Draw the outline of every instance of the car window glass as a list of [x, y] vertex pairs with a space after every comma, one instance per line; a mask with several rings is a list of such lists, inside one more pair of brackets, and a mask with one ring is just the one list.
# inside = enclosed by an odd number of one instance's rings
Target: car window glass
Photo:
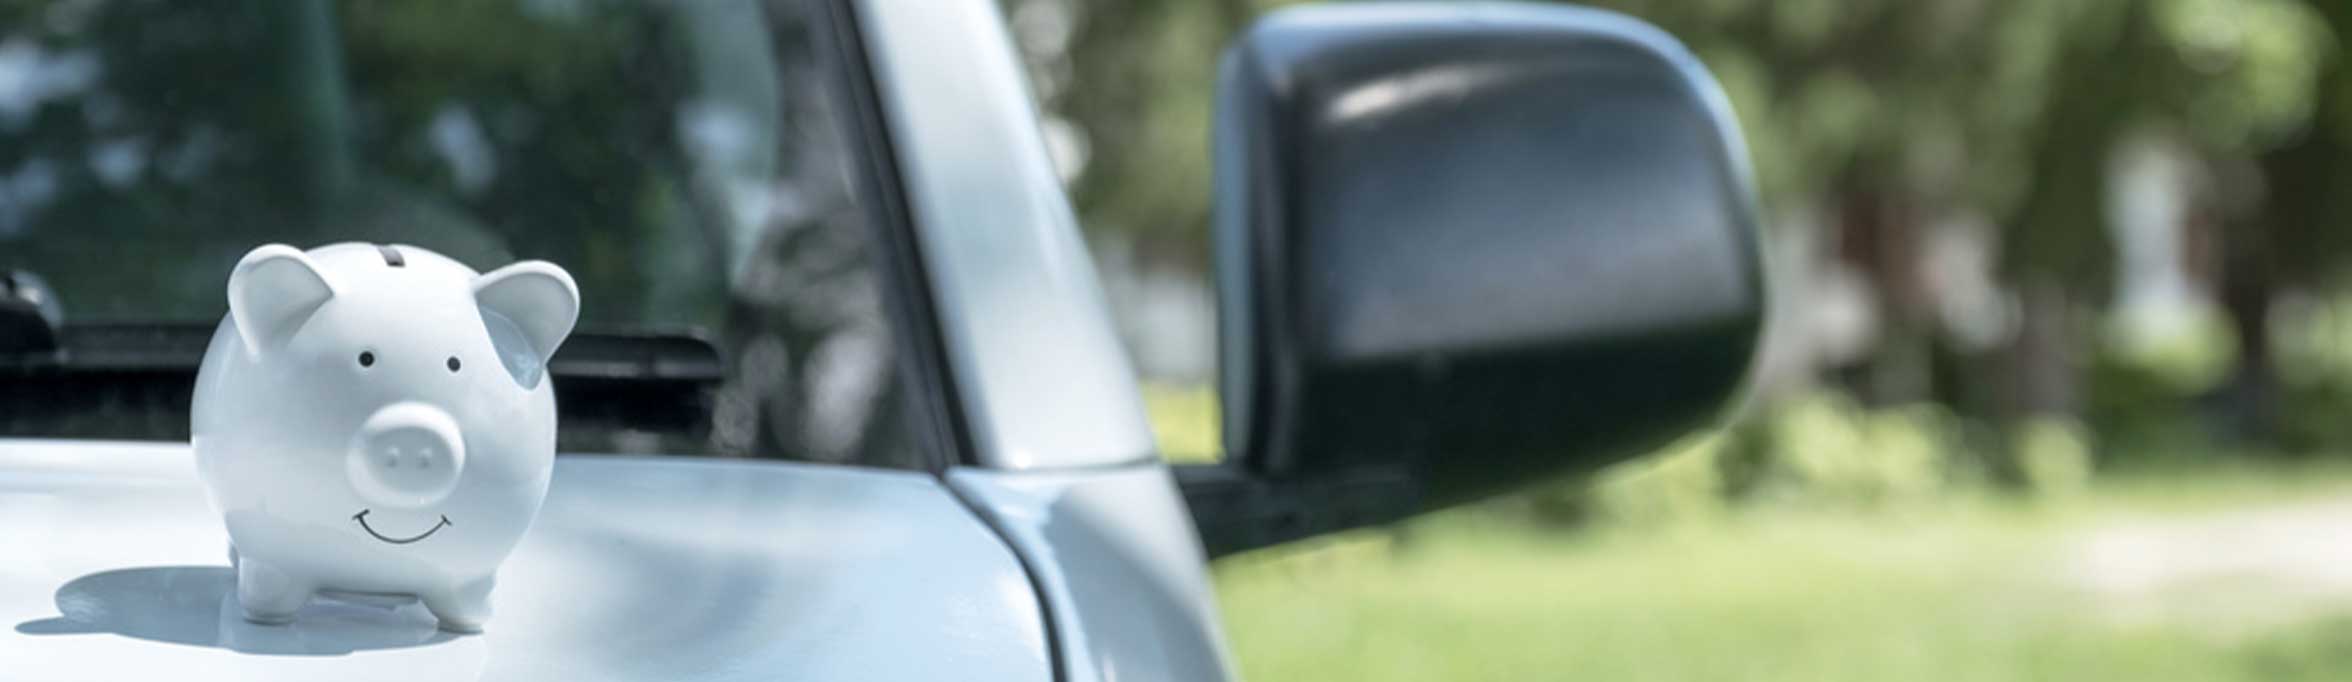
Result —
[[[524, 258], [561, 263], [582, 287], [581, 336], [624, 358], [663, 339], [716, 351], [713, 375], [680, 383], [559, 377], [563, 450], [778, 457], [897, 466], [920, 465], [907, 438], [898, 360], [869, 222], [848, 180], [856, 149], [841, 132], [840, 61], [825, 47], [820, 3], [802, 0], [654, 3], [559, 0], [444, 2], [264, 3], [227, 10], [179, 3], [37, 2], [0, 5], [0, 269], [36, 274], [60, 303], [71, 341], [109, 330], [211, 325], [224, 313], [227, 270], [255, 244], [404, 243], [435, 250], [484, 271]], [[171, 373], [133, 378], [6, 370], [0, 362], [0, 435], [185, 439], [186, 378]]]

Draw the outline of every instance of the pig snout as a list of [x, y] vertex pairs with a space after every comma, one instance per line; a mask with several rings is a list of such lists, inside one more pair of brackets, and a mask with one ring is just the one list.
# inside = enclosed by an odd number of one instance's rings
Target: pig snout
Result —
[[466, 461], [464, 442], [455, 420], [443, 410], [423, 403], [405, 402], [388, 405], [372, 414], [353, 437], [347, 456], [347, 478], [360, 497], [375, 508], [414, 508], [432, 505], [446, 498], [455, 489]]

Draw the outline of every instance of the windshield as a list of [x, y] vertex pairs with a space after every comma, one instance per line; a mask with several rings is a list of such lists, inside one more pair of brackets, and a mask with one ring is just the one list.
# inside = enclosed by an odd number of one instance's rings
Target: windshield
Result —
[[[37, 2], [0, 5], [0, 228], [0, 269], [30, 273], [48, 285], [69, 330], [214, 325], [225, 312], [224, 282], [236, 259], [257, 244], [403, 243], [435, 250], [484, 272], [519, 259], [546, 259], [566, 267], [582, 289], [581, 334], [609, 352], [683, 347], [716, 351], [710, 377], [665, 377], [686, 386], [559, 380], [564, 450], [771, 456], [911, 466], [900, 423], [894, 351], [866, 221], [853, 198], [847, 168], [852, 155], [834, 109], [841, 68], [823, 46], [815, 2], [657, 3], [542, 0], [522, 2], [259, 3], [230, 12], [162, 2]], [[81, 377], [61, 385], [24, 371], [0, 374], [0, 434], [184, 439], [186, 387], [171, 373], [112, 383]], [[685, 418], [646, 418], [685, 406]]]

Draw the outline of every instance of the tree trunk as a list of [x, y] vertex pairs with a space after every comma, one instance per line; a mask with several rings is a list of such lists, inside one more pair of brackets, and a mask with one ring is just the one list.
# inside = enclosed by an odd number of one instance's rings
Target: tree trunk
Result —
[[2221, 300], [2237, 340], [2237, 360], [2222, 391], [2224, 416], [2231, 438], [2248, 444], [2275, 445], [2278, 436], [2276, 399], [2277, 381], [2268, 316], [2275, 292], [2277, 263], [2272, 254], [2264, 224], [2246, 224], [2226, 232], [2223, 238], [2224, 258], [2221, 276]]
[[[2265, 196], [2256, 219], [2237, 222], [2221, 233], [2221, 297], [2238, 340], [2236, 365], [2222, 392], [2222, 414], [2233, 437], [2254, 445], [2281, 444], [2279, 378], [2267, 316], [2281, 285], [2314, 285], [2352, 249], [2341, 222], [2352, 205], [2344, 197], [2343, 184], [2352, 177], [2343, 121], [2352, 113], [2352, 98], [2330, 95], [2352, 86], [2352, 73], [2340, 59], [2329, 61], [2317, 79], [2318, 95], [2311, 129], [2291, 144], [2262, 155], [2259, 168]], [[2352, 25], [2352, 6], [2341, 2], [2310, 2], [2329, 30], [2340, 36]]]
[[1876, 348], [1858, 365], [1839, 369], [1838, 378], [1851, 395], [1866, 405], [1883, 406], [1930, 400], [1936, 392], [1932, 366], [1934, 323], [1930, 301], [1919, 271], [1919, 241], [1915, 218], [1895, 193], [1873, 186], [1867, 181], [1849, 180], [1840, 194], [1837, 222], [1839, 259], [1862, 272], [1877, 303], [1878, 323]]
[[2081, 395], [2080, 379], [2071, 303], [2064, 287], [2049, 278], [2036, 278], [2025, 283], [2021, 291], [2022, 305], [2021, 325], [2012, 352], [2014, 418], [2041, 416], [2079, 414]]

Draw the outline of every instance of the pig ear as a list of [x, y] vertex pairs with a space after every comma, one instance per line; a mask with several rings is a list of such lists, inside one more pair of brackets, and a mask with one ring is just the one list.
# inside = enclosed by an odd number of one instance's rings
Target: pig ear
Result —
[[227, 291], [231, 316], [248, 351], [257, 352], [276, 343], [291, 332], [317, 308], [336, 295], [336, 285], [303, 252], [284, 244], [268, 244], [254, 249], [242, 258], [231, 273]]
[[486, 317], [495, 315], [515, 325], [541, 363], [549, 359], [573, 329], [579, 310], [579, 294], [573, 279], [561, 267], [542, 261], [527, 261], [512, 264], [479, 276], [473, 282], [474, 297]]

